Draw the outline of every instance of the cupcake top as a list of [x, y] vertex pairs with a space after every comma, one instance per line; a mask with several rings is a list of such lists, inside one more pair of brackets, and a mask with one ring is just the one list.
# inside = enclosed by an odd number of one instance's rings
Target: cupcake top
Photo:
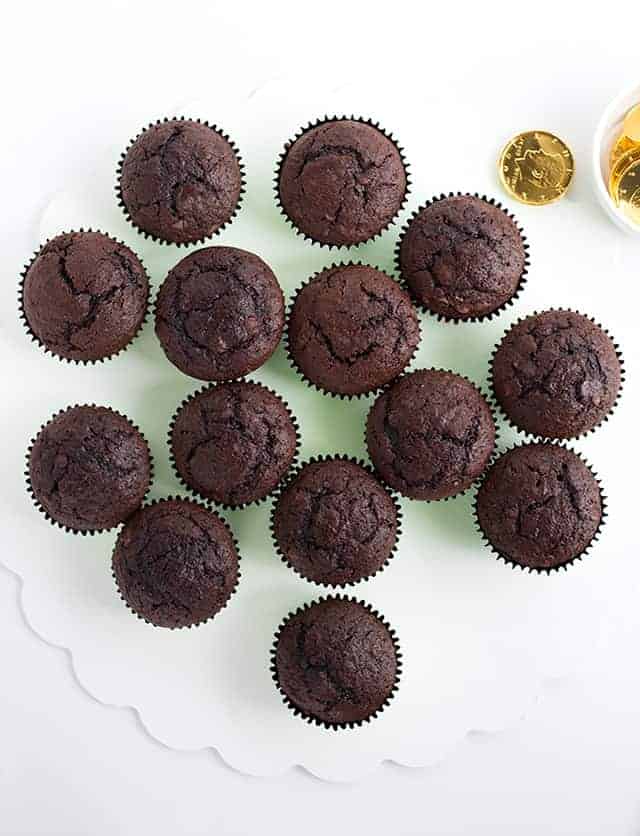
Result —
[[371, 473], [355, 462], [338, 458], [307, 462], [282, 492], [273, 510], [273, 530], [278, 549], [289, 565], [307, 579], [317, 583], [335, 586], [355, 583], [374, 574], [382, 568], [392, 554], [398, 534], [398, 513], [393, 499]]
[[74, 531], [96, 531], [112, 528], [124, 521], [139, 507], [150, 486], [151, 472], [151, 459], [148, 446], [143, 436], [126, 417], [105, 407], [89, 406], [74, 406], [57, 415], [48, 422], [34, 440], [28, 455], [28, 478], [33, 497], [41, 509], [55, 522]]
[[297, 430], [288, 408], [281, 398], [258, 383], [242, 381], [215, 385], [195, 394], [181, 406], [176, 415], [170, 433], [171, 451], [178, 475], [188, 487], [203, 497], [225, 505], [236, 507], [263, 499], [274, 490], [293, 462], [297, 448]]
[[492, 360], [492, 380], [496, 398], [508, 417], [518, 428], [542, 437], [564, 439], [578, 436], [596, 427], [611, 411], [620, 391], [622, 371], [615, 345], [603, 329], [585, 316], [571, 311], [551, 310], [527, 317], [514, 325], [502, 339]]
[[28, 328], [44, 348], [56, 355], [69, 360], [90, 362], [106, 358], [119, 352], [131, 341], [141, 326], [147, 310], [149, 288], [147, 275], [139, 259], [128, 247], [99, 232], [80, 231], [61, 234], [45, 244], [34, 259], [25, 274], [22, 289], [22, 310]]
[[417, 316], [408, 295], [386, 274], [369, 266], [356, 264], [333, 266], [316, 275], [298, 292], [293, 305], [288, 326], [289, 350], [292, 360], [306, 378], [320, 388], [332, 393], [344, 395], [357, 395], [372, 391], [393, 380], [409, 363], [418, 345], [420, 334]]
[[402, 277], [416, 301], [426, 309], [445, 318], [459, 320], [485, 317], [502, 308], [518, 291], [526, 266], [526, 248], [520, 232], [514, 220], [498, 206], [472, 195], [449, 196], [432, 202], [415, 215], [403, 233], [399, 243], [398, 266]]
[[415, 499], [436, 500], [450, 497], [467, 489], [483, 471], [491, 458], [495, 443], [495, 426], [489, 406], [480, 392], [471, 382], [452, 372], [431, 369], [417, 371], [403, 377], [383, 392], [375, 401], [368, 415], [366, 437], [369, 453], [375, 468], [384, 481], [404, 495]]
[[374, 237], [389, 225], [403, 204], [407, 190], [407, 177], [402, 157], [395, 143], [379, 129], [367, 123], [348, 119], [336, 119], [322, 123], [306, 130], [288, 146], [280, 166], [278, 182], [279, 196], [283, 211], [301, 232], [316, 242], [338, 246], [355, 245]]
[[112, 559], [113, 572], [120, 594], [128, 606], [143, 619], [158, 627], [177, 628], [197, 625], [211, 618], [223, 608], [235, 589], [239, 578], [238, 555], [232, 534], [222, 519], [215, 513], [193, 502], [181, 499], [167, 499], [140, 509], [124, 526], [118, 537]]
[[502, 455], [491, 467], [478, 492], [476, 506], [478, 523], [494, 550], [508, 561], [530, 569], [549, 570], [570, 563], [587, 549], [599, 529], [603, 515], [602, 497], [597, 480], [585, 463], [572, 451], [558, 445], [539, 443], [517, 447]]
[[238, 206], [242, 189], [242, 174], [239, 159], [230, 141], [216, 129], [197, 121], [175, 119], [151, 125], [135, 139], [124, 155], [120, 170], [119, 187], [122, 202], [133, 224], [144, 232], [163, 241], [180, 244], [196, 242], [214, 234], [231, 219]]
[[186, 374], [199, 379], [211, 381], [229, 379], [245, 375], [261, 366], [271, 355], [279, 343], [284, 325], [284, 298], [278, 282], [269, 266], [255, 254], [231, 247], [210, 247], [193, 252], [181, 260], [169, 273], [161, 287], [156, 304], [156, 333], [169, 360]]
[[335, 726], [358, 724], [374, 716], [387, 702], [394, 691], [399, 671], [399, 663], [393, 638], [386, 624], [364, 604], [340, 598], [329, 598], [314, 603], [290, 616], [277, 634], [274, 658], [274, 675], [279, 688], [292, 708], [310, 720]]

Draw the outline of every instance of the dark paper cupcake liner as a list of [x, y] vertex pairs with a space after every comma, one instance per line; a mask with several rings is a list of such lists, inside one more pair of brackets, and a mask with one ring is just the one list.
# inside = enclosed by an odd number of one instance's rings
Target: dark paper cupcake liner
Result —
[[[397, 553], [399, 541], [402, 534], [402, 512], [397, 492], [382, 482], [372, 467], [362, 459], [343, 454], [313, 456], [303, 462], [299, 462], [289, 473], [280, 485], [274, 495], [274, 501], [271, 512], [269, 528], [274, 549], [283, 563], [305, 581], [330, 590], [340, 589], [356, 585], [370, 580], [383, 572]], [[371, 574], [354, 581], [350, 581], [340, 584], [332, 584], [311, 579], [304, 575], [292, 564], [281, 550], [276, 537], [274, 522], [275, 511], [277, 504], [283, 495], [294, 483], [299, 475], [307, 465], [332, 461], [339, 461], [352, 463], [360, 467], [376, 480], [392, 500], [396, 513], [396, 534], [393, 546], [388, 556], [379, 568]]]
[[[396, 631], [384, 618], [379, 611], [366, 602], [353, 596], [336, 594], [324, 596], [304, 604], [294, 611], [290, 611], [286, 617], [280, 624], [275, 634], [271, 652], [271, 662], [270, 669], [273, 680], [285, 706], [292, 711], [295, 716], [303, 719], [310, 724], [335, 731], [357, 728], [369, 723], [383, 712], [392, 701], [398, 689], [402, 673], [402, 654]], [[315, 605], [327, 600], [341, 600], [354, 602], [364, 607], [382, 623], [387, 630], [394, 646], [396, 658], [396, 674], [395, 681], [390, 693], [380, 707], [365, 719], [343, 723], [328, 723], [299, 709], [289, 698], [280, 686], [276, 664], [276, 655], [279, 638], [282, 630], [291, 618]]]
[[286, 411], [292, 422], [296, 435], [296, 444], [293, 458], [288, 470], [283, 476], [281, 481], [286, 479], [291, 468], [295, 468], [299, 455], [301, 443], [300, 428], [296, 417], [283, 397], [274, 390], [259, 382], [242, 378], [237, 378], [233, 380], [205, 384], [182, 401], [171, 418], [168, 434], [167, 443], [169, 450], [169, 460], [173, 471], [182, 488], [193, 497], [208, 506], [214, 506], [227, 510], [241, 510], [253, 506], [258, 506], [270, 499], [278, 491], [279, 483], [269, 493], [264, 496], [249, 502], [231, 504], [211, 499], [190, 486], [180, 473], [178, 469], [173, 450], [173, 434], [176, 421], [178, 416], [186, 405], [197, 397], [217, 386], [235, 382], [248, 384], [265, 390], [279, 399], [285, 407]]
[[[404, 149], [390, 132], [386, 131], [378, 122], [371, 119], [352, 115], [328, 115], [309, 122], [305, 127], [301, 127], [295, 135], [286, 142], [283, 150], [278, 157], [274, 181], [274, 186], [276, 205], [290, 227], [300, 236], [312, 243], [330, 249], [350, 249], [359, 247], [376, 239], [392, 227], [405, 207], [411, 190], [411, 178], [410, 167], [404, 153]], [[337, 121], [353, 121], [368, 125], [376, 129], [395, 145], [405, 171], [406, 183], [404, 195], [401, 203], [397, 211], [384, 227], [364, 241], [350, 245], [342, 245], [332, 244], [318, 240], [299, 229], [289, 217], [281, 201], [279, 183], [282, 166], [291, 146], [307, 132], [328, 123]]]
[[400, 377], [412, 363], [419, 349], [422, 338], [422, 325], [417, 317], [419, 335], [417, 343], [403, 370], [391, 380], [384, 384], [362, 393], [350, 394], [333, 392], [324, 388], [307, 377], [295, 361], [291, 350], [289, 332], [289, 326], [294, 304], [300, 292], [320, 275], [328, 270], [353, 266], [366, 266], [378, 270], [392, 279], [394, 278], [379, 268], [361, 261], [351, 261], [335, 262], [321, 269], [305, 280], [296, 289], [288, 304], [285, 315], [286, 320], [283, 335], [284, 348], [291, 367], [302, 380], [307, 385], [324, 395], [343, 400], [351, 400], [363, 398], [378, 394]]
[[[399, 278], [402, 285], [407, 291], [416, 305], [421, 311], [434, 317], [439, 321], [459, 324], [485, 322], [498, 316], [519, 298], [528, 280], [528, 271], [530, 264], [529, 252], [530, 248], [523, 229], [513, 214], [506, 209], [500, 201], [478, 193], [464, 192], [459, 191], [446, 193], [435, 196], [418, 207], [411, 215], [403, 226], [395, 247], [395, 267]], [[525, 252], [525, 264], [517, 287], [513, 295], [495, 310], [479, 316], [453, 317], [432, 310], [417, 298], [403, 275], [400, 260], [400, 252], [402, 241], [412, 222], [423, 210], [436, 203], [449, 198], [462, 196], [474, 197], [501, 210], [508, 218], [514, 222], [520, 234]]]
[[[444, 372], [456, 375], [472, 385], [476, 391], [480, 394], [486, 403], [491, 415], [494, 427], [494, 443], [492, 452], [483, 471], [470, 485], [451, 495], [438, 499], [421, 499], [405, 496], [387, 484], [371, 460], [371, 466], [378, 480], [388, 489], [393, 491], [406, 500], [426, 504], [441, 503], [456, 499], [472, 490], [483, 479], [484, 475], [493, 463], [498, 455], [498, 447], [500, 436], [500, 429], [498, 423], [498, 418], [492, 398], [487, 392], [467, 376], [450, 368], [430, 367], [424, 370]], [[377, 395], [380, 395], [400, 380], [413, 372], [409, 371], [401, 375], [381, 390]], [[364, 429], [364, 440], [368, 455], [367, 430], [368, 412]], [[375, 401], [370, 405], [373, 409]], [[421, 371], [424, 369], [416, 369], [415, 371]]]
[[184, 497], [176, 495], [168, 495], [168, 496], [146, 502], [141, 506], [143, 509], [154, 506], [163, 502], [174, 501], [188, 502], [214, 515], [223, 523], [231, 538], [238, 557], [238, 570], [235, 584], [228, 598], [217, 612], [207, 618], [193, 624], [170, 627], [161, 627], [154, 624], [131, 607], [122, 594], [113, 567], [113, 560], [119, 537], [126, 523], [122, 524], [112, 552], [112, 566], [111, 573], [118, 595], [128, 610], [139, 619], [155, 629], [175, 631], [200, 627], [211, 621], [225, 609], [237, 592], [241, 576], [241, 555], [237, 539], [228, 521], [207, 504], [198, 501], [190, 497]]
[[140, 335], [148, 320], [151, 308], [151, 287], [147, 270], [139, 254], [123, 241], [99, 229], [87, 228], [80, 228], [76, 230], [63, 231], [54, 237], [67, 234], [82, 233], [99, 233], [115, 243], [125, 247], [133, 252], [140, 262], [147, 279], [147, 294], [144, 315], [136, 331], [129, 341], [121, 348], [105, 357], [97, 358], [93, 360], [77, 359], [62, 356], [51, 349], [34, 333], [28, 321], [24, 306], [24, 300], [25, 282], [28, 271], [46, 246], [54, 239], [49, 237], [33, 254], [30, 260], [25, 264], [21, 273], [18, 292], [18, 300], [19, 316], [28, 335], [43, 351], [45, 355], [48, 354], [60, 361], [80, 365], [92, 365], [113, 359], [129, 348]]
[[39, 501], [32, 487], [30, 479], [29, 466], [33, 447], [41, 432], [54, 420], [72, 409], [83, 406], [104, 408], [126, 420], [132, 428], [138, 432], [145, 443], [149, 456], [150, 469], [149, 484], [143, 500], [148, 496], [154, 481], [154, 461], [150, 446], [148, 441], [138, 426], [126, 415], [112, 408], [91, 403], [92, 404], [76, 404], [63, 408], [50, 417], [48, 421], [41, 425], [40, 430], [30, 441], [26, 456], [26, 468], [24, 474], [27, 491], [35, 507], [45, 518], [48, 522], [66, 532], [77, 535], [93, 535], [115, 530], [121, 526], [121, 521], [107, 528], [93, 529], [75, 529], [60, 522], [50, 515]]
[[[594, 432], [610, 419], [616, 409], [621, 399], [626, 378], [626, 372], [623, 355], [619, 345], [614, 340], [610, 332], [605, 328], [593, 317], [587, 316], [576, 309], [566, 308], [548, 308], [543, 311], [536, 310], [519, 318], [505, 331], [493, 350], [489, 362], [489, 380], [491, 403], [495, 410], [513, 430], [524, 434], [529, 440], [544, 441], [575, 441], [588, 436]], [[597, 326], [611, 339], [620, 365], [620, 385], [614, 401], [608, 413], [593, 427], [569, 438], [560, 438], [535, 434], [519, 426], [511, 419], [502, 406], [495, 392], [493, 366], [496, 355], [505, 338], [512, 329], [528, 318], [552, 311], [560, 313], [574, 313], [584, 317]]]
[[[536, 567], [524, 566], [496, 549], [485, 534], [479, 522], [478, 507], [478, 500], [479, 492], [488, 474], [489, 467], [477, 485], [473, 505], [473, 516], [475, 526], [484, 544], [492, 553], [497, 560], [502, 561], [514, 570], [520, 570], [524, 572], [549, 575], [561, 571], [566, 571], [574, 564], [580, 561], [590, 553], [595, 543], [599, 540], [608, 515], [607, 506], [607, 498], [603, 490], [601, 480], [586, 458], [563, 441], [555, 440], [545, 440], [540, 443], [550, 446], [561, 447], [575, 454], [587, 468], [596, 481], [598, 486], [601, 500], [601, 518], [598, 526], [590, 542], [582, 552], [561, 565], [553, 567]], [[502, 451], [501, 456], [515, 449], [528, 446], [532, 441], [521, 441]]]
[[[125, 149], [121, 154], [117, 165], [115, 190], [117, 202], [129, 224], [140, 234], [145, 238], [164, 245], [182, 247], [198, 246], [212, 240], [231, 224], [241, 209], [246, 188], [246, 176], [245, 167], [238, 147], [231, 137], [214, 124], [199, 118], [179, 116], [162, 118], [150, 123], [135, 136], [131, 138]], [[171, 121], [183, 121], [192, 122], [204, 125], [212, 130], [226, 141], [230, 146], [235, 156], [239, 166], [241, 184], [237, 203], [232, 214], [214, 233], [189, 242], [172, 242], [148, 232], [136, 224], [131, 217], [123, 199], [121, 185], [122, 168], [128, 152], [136, 141], [148, 130]]]

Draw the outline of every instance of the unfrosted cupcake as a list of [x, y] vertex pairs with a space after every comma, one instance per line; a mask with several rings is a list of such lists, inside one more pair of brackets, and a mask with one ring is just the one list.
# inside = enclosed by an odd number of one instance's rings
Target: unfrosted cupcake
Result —
[[283, 212], [300, 232], [313, 241], [330, 246], [349, 246], [359, 244], [376, 236], [389, 226], [404, 204], [408, 188], [407, 170], [401, 153], [393, 139], [372, 123], [351, 118], [334, 118], [324, 120], [303, 130], [286, 148], [281, 159], [277, 179], [278, 196]]
[[367, 605], [352, 599], [338, 597], [322, 599], [302, 608], [290, 616], [279, 629], [273, 653], [273, 677], [290, 710], [310, 721], [335, 729], [355, 726], [370, 720], [382, 711], [389, 702], [397, 688], [400, 674], [400, 654], [395, 634], [387, 623]]

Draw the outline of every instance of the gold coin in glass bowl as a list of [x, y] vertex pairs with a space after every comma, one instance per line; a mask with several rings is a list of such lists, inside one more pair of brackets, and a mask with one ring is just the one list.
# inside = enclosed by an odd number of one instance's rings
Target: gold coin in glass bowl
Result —
[[640, 162], [640, 145], [635, 145], [620, 156], [610, 171], [609, 182], [609, 192], [616, 205], [620, 205], [619, 188], [620, 184], [629, 169], [630, 170]]
[[617, 188], [618, 204], [622, 210], [633, 223], [640, 225], [640, 159], [628, 166], [621, 177]]
[[502, 151], [499, 162], [499, 173], [501, 181], [508, 194], [523, 203], [530, 205], [545, 205], [553, 202], [564, 196], [572, 180], [574, 171], [574, 161], [571, 151], [565, 142], [558, 137], [546, 131], [531, 131], [521, 133], [511, 139]]

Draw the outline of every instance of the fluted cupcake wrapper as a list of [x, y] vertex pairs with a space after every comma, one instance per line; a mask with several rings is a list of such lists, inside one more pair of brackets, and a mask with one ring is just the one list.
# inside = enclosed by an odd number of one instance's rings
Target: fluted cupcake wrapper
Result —
[[105, 409], [114, 414], [126, 420], [131, 427], [138, 433], [144, 442], [148, 452], [150, 473], [149, 474], [149, 484], [142, 501], [149, 495], [154, 479], [154, 461], [150, 446], [146, 438], [138, 426], [126, 415], [110, 407], [92, 403], [93, 404], [75, 404], [64, 408], [55, 413], [46, 423], [42, 424], [38, 433], [31, 439], [26, 456], [26, 467], [24, 473], [27, 491], [32, 500], [35, 507], [52, 525], [72, 534], [93, 535], [117, 529], [124, 521], [119, 521], [106, 528], [86, 529], [76, 529], [56, 520], [44, 507], [38, 499], [31, 483], [29, 467], [33, 447], [41, 433], [45, 429], [56, 419], [70, 410], [85, 406]]
[[[314, 244], [330, 249], [347, 249], [356, 248], [377, 239], [393, 225], [404, 208], [411, 190], [411, 183], [410, 166], [405, 156], [403, 147], [398, 143], [393, 134], [384, 129], [378, 122], [368, 118], [351, 115], [331, 115], [327, 114], [299, 129], [297, 133], [286, 142], [283, 150], [278, 157], [274, 181], [274, 187], [276, 204], [280, 212], [292, 229], [306, 240]], [[364, 241], [353, 244], [333, 244], [321, 241], [302, 231], [290, 218], [281, 201], [279, 184], [282, 166], [291, 146], [307, 132], [323, 125], [338, 121], [353, 121], [373, 127], [386, 137], [395, 147], [400, 157], [405, 172], [406, 186], [402, 201], [393, 217], [377, 232]]]
[[[590, 317], [576, 309], [566, 308], [549, 308], [542, 311], [536, 310], [521, 317], [506, 330], [492, 351], [489, 362], [489, 376], [491, 403], [495, 410], [507, 423], [513, 429], [524, 434], [529, 440], [546, 441], [574, 441], [587, 437], [608, 421], [616, 409], [621, 399], [626, 378], [626, 372], [623, 355], [619, 345], [614, 340], [610, 332], [599, 323], [594, 317]], [[547, 312], [568, 313], [574, 313], [584, 317], [603, 331], [612, 341], [620, 367], [620, 384], [614, 401], [608, 413], [594, 426], [576, 435], [564, 438], [536, 434], [518, 425], [508, 414], [500, 402], [495, 392], [494, 371], [494, 363], [496, 355], [510, 331], [528, 318]]]
[[[479, 193], [459, 192], [440, 193], [418, 207], [411, 215], [403, 226], [395, 247], [395, 268], [402, 284], [420, 310], [435, 317], [439, 321], [457, 324], [485, 322], [497, 317], [505, 310], [512, 306], [522, 293], [528, 279], [528, 270], [530, 265], [529, 250], [529, 245], [523, 229], [513, 214], [506, 209], [500, 201]], [[501, 210], [516, 226], [520, 235], [525, 253], [525, 263], [518, 285], [513, 295], [500, 306], [486, 314], [463, 317], [453, 317], [433, 310], [416, 297], [408, 282], [405, 278], [401, 267], [400, 252], [403, 239], [411, 224], [422, 211], [434, 204], [453, 197], [474, 197]]]
[[[115, 191], [117, 201], [128, 223], [145, 238], [164, 245], [171, 245], [179, 247], [186, 247], [203, 244], [212, 240], [231, 224], [240, 211], [246, 191], [246, 176], [245, 167], [237, 145], [228, 134], [209, 121], [198, 118], [193, 118], [181, 116], [163, 118], [150, 123], [135, 136], [131, 138], [124, 151], [120, 156], [117, 166]], [[137, 140], [148, 130], [171, 121], [191, 122], [204, 125], [212, 130], [229, 144], [239, 165], [241, 185], [237, 203], [230, 217], [219, 227], [209, 235], [187, 242], [174, 242], [160, 237], [147, 231], [135, 223], [128, 210], [123, 198], [121, 184], [122, 169], [128, 152]]]
[[112, 554], [112, 568], [111, 572], [118, 595], [128, 610], [140, 620], [157, 629], [164, 630], [180, 630], [200, 627], [211, 621], [225, 609], [237, 591], [241, 576], [241, 555], [237, 539], [229, 522], [208, 505], [189, 497], [184, 497], [176, 495], [169, 495], [162, 498], [152, 500], [144, 503], [141, 508], [149, 508], [162, 503], [175, 501], [188, 503], [208, 512], [221, 521], [231, 537], [238, 560], [238, 567], [235, 585], [224, 603], [217, 611], [207, 618], [192, 624], [168, 627], [156, 625], [132, 608], [121, 592], [113, 566], [113, 561], [120, 536], [127, 522], [122, 524]]
[[[275, 685], [282, 697], [284, 705], [292, 711], [294, 715], [303, 719], [310, 724], [336, 731], [344, 729], [353, 729], [369, 723], [383, 712], [392, 701], [398, 689], [402, 673], [402, 654], [396, 631], [391, 626], [376, 609], [366, 602], [353, 596], [341, 594], [323, 596], [301, 606], [296, 611], [291, 611], [280, 624], [275, 634], [271, 652], [271, 662], [270, 669]], [[339, 600], [348, 601], [361, 605], [380, 621], [388, 632], [394, 647], [396, 659], [396, 673], [394, 685], [386, 698], [379, 708], [366, 718], [362, 720], [342, 723], [328, 723], [298, 708], [289, 698], [280, 686], [276, 663], [276, 653], [281, 632], [290, 619], [315, 605], [328, 600]]]
[[[396, 554], [402, 531], [402, 512], [397, 492], [382, 482], [372, 467], [363, 460], [344, 454], [313, 456], [295, 466], [279, 486], [274, 495], [274, 501], [270, 516], [270, 532], [275, 551], [282, 561], [286, 565], [301, 578], [306, 581], [331, 590], [354, 586], [359, 583], [370, 580], [384, 571]], [[357, 465], [377, 481], [393, 502], [396, 514], [396, 530], [395, 541], [389, 554], [380, 567], [370, 574], [357, 579], [339, 584], [334, 584], [315, 580], [306, 576], [295, 566], [291, 563], [280, 547], [275, 532], [274, 518], [276, 509], [280, 500], [289, 488], [293, 486], [299, 476], [308, 465], [334, 461], [348, 462]]]
[[296, 416], [282, 396], [274, 390], [259, 382], [242, 378], [237, 378], [233, 380], [205, 384], [182, 401], [173, 415], [169, 427], [167, 442], [169, 450], [169, 460], [174, 473], [181, 486], [191, 495], [208, 506], [215, 506], [227, 510], [241, 510], [253, 506], [257, 506], [267, 501], [278, 489], [278, 483], [266, 494], [251, 501], [234, 504], [217, 500], [202, 493], [196, 488], [189, 484], [178, 468], [173, 449], [173, 436], [176, 420], [186, 405], [201, 395], [220, 385], [232, 383], [242, 383], [265, 390], [275, 397], [283, 404], [295, 430], [296, 438], [295, 450], [290, 466], [281, 479], [285, 479], [290, 468], [294, 467], [299, 456], [301, 441], [300, 428]]
[[418, 331], [418, 340], [402, 371], [386, 383], [360, 393], [343, 393], [335, 392], [325, 388], [308, 378], [296, 362], [291, 349], [289, 330], [290, 321], [295, 303], [301, 291], [326, 271], [357, 266], [372, 267], [395, 281], [392, 277], [380, 269], [362, 261], [349, 260], [341, 262], [335, 262], [328, 266], [321, 269], [305, 280], [296, 289], [288, 304], [285, 316], [286, 320], [283, 336], [285, 350], [291, 367], [308, 386], [325, 395], [343, 400], [353, 400], [378, 394], [387, 386], [397, 380], [410, 365], [419, 349], [422, 338], [422, 328], [418, 317], [417, 319]]
[[[599, 539], [608, 516], [607, 505], [607, 498], [603, 490], [601, 480], [586, 458], [562, 440], [544, 440], [536, 443], [556, 447], [560, 447], [573, 453], [586, 466], [598, 485], [601, 501], [601, 517], [597, 528], [590, 542], [585, 549], [563, 564], [553, 567], [531, 567], [519, 563], [495, 548], [484, 532], [480, 524], [478, 510], [478, 497], [483, 484], [488, 475], [489, 467], [477, 485], [473, 505], [473, 514], [475, 526], [485, 546], [489, 548], [495, 558], [502, 561], [514, 570], [518, 569], [524, 572], [549, 575], [556, 572], [568, 570], [570, 566], [580, 561], [589, 554], [594, 545]], [[493, 460], [492, 465], [499, 458], [512, 450], [528, 446], [533, 442], [527, 441], [521, 441], [504, 450]]]
[[[151, 296], [151, 288], [148, 273], [140, 255], [132, 250], [130, 246], [121, 240], [99, 229], [87, 228], [80, 228], [76, 230], [62, 231], [52, 238], [48, 238], [33, 254], [30, 260], [25, 264], [21, 273], [18, 292], [18, 300], [19, 316], [30, 339], [43, 349], [43, 353], [50, 355], [60, 361], [80, 365], [92, 365], [113, 359], [129, 348], [140, 335], [148, 320], [151, 308], [150, 300]], [[130, 339], [120, 348], [106, 356], [93, 359], [80, 359], [63, 356], [47, 346], [39, 336], [33, 331], [27, 318], [24, 304], [25, 284], [27, 274], [31, 267], [47, 245], [59, 236], [78, 233], [97, 233], [104, 236], [113, 242], [132, 251], [139, 261], [147, 279], [147, 290], [144, 313], [136, 331]]]
[[[449, 368], [429, 367], [428, 371], [438, 371], [456, 375], [472, 385], [476, 391], [480, 394], [486, 403], [491, 415], [494, 427], [494, 441], [493, 450], [482, 473], [468, 485], [455, 493], [440, 499], [422, 499], [406, 496], [397, 489], [387, 484], [383, 477], [375, 468], [375, 464], [371, 461], [372, 468], [379, 481], [389, 489], [406, 499], [411, 501], [429, 504], [446, 502], [458, 498], [474, 488], [498, 456], [498, 445], [500, 437], [500, 430], [498, 423], [496, 410], [490, 395], [467, 376]], [[380, 396], [403, 378], [414, 373], [410, 371], [401, 375], [382, 389], [377, 395]], [[368, 413], [365, 420], [364, 433], [365, 447], [368, 453], [367, 434]], [[373, 401], [371, 408], [376, 405]]]

